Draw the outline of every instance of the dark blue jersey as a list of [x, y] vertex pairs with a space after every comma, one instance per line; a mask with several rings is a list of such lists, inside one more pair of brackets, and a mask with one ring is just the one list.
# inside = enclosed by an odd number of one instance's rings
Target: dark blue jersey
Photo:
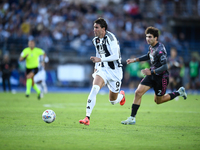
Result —
[[[154, 70], [162, 66], [167, 64], [167, 53], [165, 48], [163, 44], [159, 42], [154, 46], [151, 46], [150, 44], [149, 49], [148, 56], [150, 60], [151, 68], [152, 69]], [[161, 73], [159, 73], [160, 75], [167, 74], [168, 74], [168, 71], [166, 70]]]

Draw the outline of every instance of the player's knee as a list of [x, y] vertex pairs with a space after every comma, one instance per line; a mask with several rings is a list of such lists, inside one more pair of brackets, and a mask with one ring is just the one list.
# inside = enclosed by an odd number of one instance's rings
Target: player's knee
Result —
[[141, 91], [137, 89], [135, 92], [135, 95], [141, 97], [142, 96], [142, 92]]

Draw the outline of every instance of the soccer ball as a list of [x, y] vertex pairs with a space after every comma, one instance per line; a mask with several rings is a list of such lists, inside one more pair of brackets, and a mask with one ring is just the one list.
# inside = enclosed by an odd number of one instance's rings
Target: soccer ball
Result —
[[51, 123], [55, 120], [56, 116], [55, 112], [52, 110], [45, 110], [42, 115], [42, 117], [43, 121], [47, 123]]

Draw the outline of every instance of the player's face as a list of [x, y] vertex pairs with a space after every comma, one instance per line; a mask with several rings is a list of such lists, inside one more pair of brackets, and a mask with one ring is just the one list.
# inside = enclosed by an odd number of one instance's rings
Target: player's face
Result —
[[94, 26], [94, 33], [95, 37], [103, 38], [104, 36], [104, 28], [100, 28], [102, 27], [100, 25], [95, 23]]
[[30, 41], [29, 40], [28, 45], [30, 48], [34, 48], [35, 46], [35, 42], [34, 41]]
[[177, 53], [176, 50], [172, 49], [171, 51], [171, 55], [172, 57], [176, 57]]
[[157, 37], [155, 37], [151, 34], [146, 34], [146, 40], [148, 44], [154, 46], [157, 42]]

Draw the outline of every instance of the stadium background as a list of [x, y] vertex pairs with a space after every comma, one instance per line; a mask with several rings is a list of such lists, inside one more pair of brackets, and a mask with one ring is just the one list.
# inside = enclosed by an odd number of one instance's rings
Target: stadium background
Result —
[[[95, 55], [95, 49], [91, 41], [94, 37], [93, 32], [93, 21], [100, 17], [105, 18], [108, 23], [108, 30], [114, 33], [119, 40], [121, 49], [123, 68], [124, 70], [126, 66], [125, 60], [132, 55], [138, 56], [146, 53], [148, 46], [146, 43], [144, 33], [145, 28], [149, 26], [154, 26], [160, 29], [161, 33], [159, 39], [166, 47], [169, 56], [170, 52], [170, 48], [175, 47], [178, 51], [178, 55], [183, 58], [185, 67], [184, 71], [183, 82], [184, 86], [188, 87], [189, 79], [189, 63], [193, 55], [196, 56], [199, 62], [200, 44], [200, 0], [137, 0], [133, 1], [109, 0], [78, 0], [74, 1], [70, 0], [53, 0], [49, 1], [39, 0], [1, 0], [0, 5], [0, 56], [2, 60], [4, 54], [9, 54], [13, 67], [11, 82], [14, 89], [21, 89], [25, 88], [25, 67], [24, 63], [19, 63], [18, 59], [22, 50], [26, 47], [29, 39], [36, 39], [36, 46], [42, 48], [47, 54], [50, 60], [46, 67], [47, 75], [47, 83], [49, 87], [64, 87], [61, 89], [83, 87], [90, 87], [92, 79], [91, 76], [93, 69], [93, 64], [89, 59], [91, 55]], [[121, 85], [125, 88], [127, 84]]]

